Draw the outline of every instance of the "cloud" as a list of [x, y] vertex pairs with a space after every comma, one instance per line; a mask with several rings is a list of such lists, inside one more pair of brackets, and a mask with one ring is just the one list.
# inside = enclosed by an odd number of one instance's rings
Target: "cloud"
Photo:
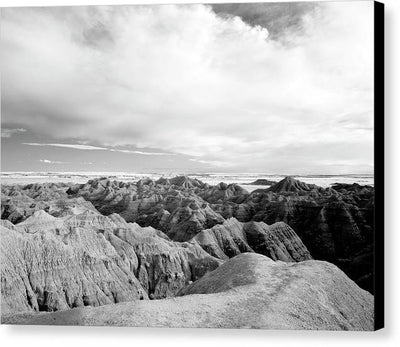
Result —
[[262, 26], [268, 30], [270, 39], [278, 40], [285, 43], [290, 43], [287, 39], [296, 36], [300, 36], [304, 34], [304, 16], [315, 15], [315, 13], [321, 6], [319, 2], [296, 2], [289, 3], [282, 2], [280, 3], [255, 3], [250, 6], [246, 3], [230, 3], [212, 4], [213, 11], [222, 16], [237, 16], [250, 25], [255, 26]]
[[84, 150], [108, 150], [107, 148], [101, 147], [91, 146], [87, 145], [73, 144], [66, 144], [48, 143], [23, 143], [24, 145], [33, 146], [45, 146], [58, 147], [75, 149]]
[[48, 146], [53, 147], [57, 147], [73, 149], [82, 150], [90, 150], [88, 151], [96, 150], [105, 151], [118, 152], [130, 154], [149, 155], [153, 155], [157, 156], [164, 155], [175, 155], [173, 154], [157, 152], [147, 152], [132, 150], [120, 149], [101, 147], [88, 145], [76, 144], [70, 144], [48, 143], [23, 143], [24, 145], [33, 146], [39, 146], [44, 147]]
[[26, 132], [26, 129], [22, 128], [12, 129], [2, 128], [1, 131], [1, 137], [4, 138], [9, 138], [13, 135], [16, 134]]
[[110, 151], [114, 152], [118, 152], [130, 154], [135, 154], [144, 155], [155, 156], [174, 155], [176, 155], [172, 153], [156, 152], [146, 152], [134, 150], [116, 149], [107, 149]]
[[[321, 171], [320, 163], [334, 163], [341, 154], [341, 143], [348, 143], [348, 154], [364, 167], [372, 164], [373, 136], [371, 131], [358, 131], [373, 127], [373, 4], [369, 2], [323, 2], [317, 9], [288, 11], [277, 32], [294, 16], [296, 29], [285, 32], [285, 40], [293, 44], [287, 45], [272, 37], [265, 27], [238, 15], [222, 16], [215, 13], [210, 6], [191, 5], [37, 8], [2, 8], [1, 48], [2, 98], [2, 121], [31, 129], [36, 134], [62, 142], [76, 142], [83, 139], [100, 145], [99, 150], [130, 146], [143, 149], [141, 154], [150, 155], [145, 148], [161, 149], [166, 152], [187, 155], [208, 163], [225, 163], [240, 170], [277, 172], [292, 164], [307, 171]], [[316, 151], [307, 162], [301, 162], [297, 154], [289, 155], [293, 144], [306, 150], [320, 146], [327, 152]], [[271, 155], [285, 152], [286, 163]]]
[[66, 164], [67, 162], [58, 161], [54, 161], [46, 159], [42, 159], [38, 160], [42, 163], [49, 164]]
[[208, 167], [215, 168], [229, 168], [235, 165], [232, 162], [215, 160], [204, 160], [196, 158], [190, 158], [189, 161], [190, 161], [207, 165]]

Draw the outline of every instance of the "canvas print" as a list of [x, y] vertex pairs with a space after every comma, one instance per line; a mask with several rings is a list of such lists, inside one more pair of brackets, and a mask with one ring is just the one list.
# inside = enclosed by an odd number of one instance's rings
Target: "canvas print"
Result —
[[374, 330], [377, 326], [379, 279], [384, 274], [378, 263], [383, 226], [377, 227], [380, 190], [376, 162], [382, 158], [377, 130], [384, 118], [379, 108], [377, 62], [377, 4], [371, 1], [344, 2], [244, 3], [1, 8], [1, 320], [2, 324], [55, 325], [77, 325], [334, 330]]

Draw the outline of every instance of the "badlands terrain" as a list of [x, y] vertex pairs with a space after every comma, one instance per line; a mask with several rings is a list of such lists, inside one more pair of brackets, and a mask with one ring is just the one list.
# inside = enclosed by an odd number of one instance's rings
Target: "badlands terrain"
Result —
[[1, 186], [1, 310], [3, 323], [18, 324], [118, 325], [139, 326], [360, 330], [373, 330], [373, 227], [374, 187], [355, 184], [337, 184], [327, 188], [305, 183], [288, 177], [268, 187], [249, 192], [240, 185], [220, 183], [214, 186], [186, 176], [154, 180], [149, 178], [128, 182], [99, 177], [82, 184], [46, 183], [22, 185], [11, 184]]

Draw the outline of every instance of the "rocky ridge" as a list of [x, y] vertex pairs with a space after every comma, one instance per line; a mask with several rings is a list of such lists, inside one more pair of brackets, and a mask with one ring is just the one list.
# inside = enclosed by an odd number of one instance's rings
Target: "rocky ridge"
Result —
[[[53, 216], [67, 213], [62, 205], [66, 205], [73, 210], [97, 209], [104, 215], [118, 214], [128, 222], [134, 222], [143, 227], [150, 226], [163, 232], [173, 241], [189, 241], [201, 232], [223, 224], [232, 217], [242, 223], [261, 222], [271, 225], [278, 222], [284, 222], [294, 230], [314, 258], [330, 261], [337, 265], [365, 289], [373, 292], [373, 274], [372, 261], [374, 194], [374, 188], [369, 186], [337, 184], [327, 189], [301, 182], [289, 176], [267, 189], [259, 189], [250, 193], [238, 185], [221, 183], [213, 186], [183, 175], [172, 179], [162, 178], [156, 181], [149, 179], [143, 179], [137, 182], [121, 182], [105, 178], [90, 180], [85, 184], [69, 185], [35, 185], [11, 187], [2, 187], [2, 217], [15, 223], [23, 221], [39, 209], [43, 209]], [[224, 254], [229, 251], [218, 246]]]
[[[34, 212], [30, 217], [16, 225], [7, 220], [2, 220], [0, 229], [2, 241], [1, 247], [2, 309], [4, 313], [31, 311], [55, 311], [84, 306], [99, 306], [114, 303], [136, 300], [159, 299], [173, 296], [186, 285], [202, 277], [206, 273], [215, 269], [227, 259], [243, 251], [259, 251], [269, 255], [274, 259], [288, 261], [299, 261], [310, 258], [309, 252], [290, 228], [282, 223], [270, 226], [263, 223], [248, 223], [244, 225], [233, 218], [222, 225], [225, 229], [219, 232], [219, 239], [215, 239], [216, 229], [207, 230], [187, 242], [175, 242], [162, 232], [151, 227], [142, 227], [135, 223], [127, 223], [118, 213], [105, 216], [91, 209], [83, 211], [70, 209], [67, 204], [61, 217], [55, 217], [42, 210]], [[232, 241], [232, 247], [243, 247], [233, 252], [227, 245], [227, 240]], [[215, 237], [211, 240], [200, 236], [208, 235]], [[240, 234], [242, 244], [238, 242], [236, 235]], [[264, 241], [255, 243], [255, 238], [259, 238]]]
[[212, 257], [196, 244], [171, 242], [163, 233], [152, 228], [143, 228], [135, 224], [128, 223], [118, 215], [104, 216], [91, 210], [80, 214], [57, 218], [50, 215], [43, 211], [38, 211], [22, 223], [15, 225], [3, 221], [1, 228], [1, 244], [2, 312], [12, 312], [29, 310], [52, 311], [90, 305], [95, 306], [125, 301], [172, 296], [186, 284], [199, 278], [209, 271], [220, 265], [221, 261]]
[[271, 224], [281, 221], [293, 228], [315, 259], [320, 259], [332, 262], [340, 267], [353, 279], [365, 289], [373, 292], [372, 246], [373, 242], [374, 188], [369, 186], [357, 187], [353, 185], [335, 185], [330, 188], [323, 188], [298, 181], [292, 178], [287, 178], [267, 189], [260, 189], [253, 191], [240, 205], [228, 200], [225, 204], [211, 204], [212, 208], [226, 219], [235, 216], [240, 222], [256, 221]]
[[334, 265], [324, 262], [311, 260], [299, 263], [275, 262], [262, 255], [251, 253], [243, 253], [231, 259], [215, 270], [208, 273], [200, 279], [182, 289], [177, 297], [156, 301], [136, 301], [93, 308], [78, 308], [71, 310], [46, 314], [26, 314], [2, 317], [4, 323], [24, 324], [89, 325], [161, 327], [244, 328], [278, 329], [373, 330], [373, 296], [361, 289]]
[[209, 229], [204, 230], [197, 234], [192, 240], [199, 244], [203, 249], [213, 256], [220, 259], [227, 259], [246, 252], [253, 252], [265, 255], [274, 260], [279, 260], [287, 262], [296, 262], [312, 259], [311, 255], [300, 239], [293, 230], [286, 224], [282, 222], [275, 223], [270, 226], [262, 222], [253, 222], [241, 223], [234, 218], [230, 218], [221, 225], [217, 225]]
[[258, 179], [250, 183], [247, 184], [250, 185], [259, 185], [264, 186], [262, 185], [269, 186], [276, 184], [278, 182], [266, 179]]

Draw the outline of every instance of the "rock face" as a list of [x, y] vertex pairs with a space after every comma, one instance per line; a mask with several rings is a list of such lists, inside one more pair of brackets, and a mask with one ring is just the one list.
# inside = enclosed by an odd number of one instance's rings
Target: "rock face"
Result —
[[200, 278], [206, 273], [216, 268], [225, 260], [242, 252], [258, 252], [268, 255], [273, 259], [287, 261], [299, 261], [311, 258], [309, 253], [292, 229], [283, 223], [279, 223], [269, 226], [264, 223], [241, 223], [234, 219], [226, 221], [223, 225], [204, 230], [189, 242], [180, 243], [171, 241], [165, 234], [151, 227], [141, 227], [137, 224], [127, 223], [123, 218], [116, 214], [105, 216], [90, 210], [77, 214], [68, 214], [61, 217], [54, 217], [42, 210], [36, 212], [21, 223], [15, 225], [3, 219], [1, 229], [2, 241], [2, 291], [3, 297], [2, 306], [3, 312], [10, 312], [30, 310], [54, 311], [83, 306], [97, 306], [125, 301], [151, 298], [157, 299], [174, 296], [185, 285]]
[[200, 181], [201, 180], [191, 178], [186, 176], [178, 176], [173, 178], [172, 178], [163, 182], [161, 180], [157, 181], [162, 184], [167, 184], [177, 186], [184, 188], [203, 188], [207, 185]]
[[285, 329], [363, 330], [373, 330], [373, 296], [361, 289], [334, 265], [324, 262], [311, 260], [299, 263], [291, 263], [275, 262], [261, 254], [245, 253], [231, 259], [215, 270], [208, 273], [200, 279], [181, 290], [178, 297], [157, 301], [141, 301], [91, 308], [84, 308], [55, 313], [4, 317], [2, 322], [18, 324], [107, 325], [117, 325], [163, 327], [199, 327]]
[[149, 179], [141, 180], [135, 184], [112, 181], [107, 179], [93, 180], [86, 184], [72, 186], [67, 192], [70, 196], [81, 197], [93, 203], [96, 208], [103, 214], [108, 215], [112, 213], [119, 213], [127, 222], [136, 222], [142, 226], [152, 226], [164, 232], [174, 240], [179, 241], [186, 241], [202, 230], [224, 222], [224, 218], [213, 210], [206, 201], [196, 194], [202, 189], [206, 189], [210, 187], [200, 181], [181, 176], [171, 179], [161, 179], [155, 182]]
[[245, 201], [249, 194], [245, 189], [236, 184], [226, 184], [222, 182], [212, 187], [208, 187], [199, 192], [198, 191], [198, 195], [206, 201], [212, 204], [220, 203], [231, 202], [239, 204]]
[[104, 216], [96, 212], [89, 210], [76, 215], [72, 214], [57, 218], [50, 215], [43, 211], [38, 211], [17, 226], [3, 220], [1, 228], [1, 267], [2, 313], [31, 310], [38, 311], [53, 311], [89, 305], [96, 306], [126, 301], [172, 296], [190, 281], [194, 281], [220, 265], [221, 261], [212, 257], [196, 244], [171, 242], [163, 233], [152, 228], [143, 228], [135, 224], [128, 223], [118, 215]]
[[312, 259], [310, 254], [300, 239], [293, 230], [289, 226], [282, 222], [276, 223], [270, 226], [262, 222], [254, 222], [242, 223], [233, 218], [231, 218], [221, 225], [217, 225], [209, 229], [204, 230], [196, 235], [192, 240], [196, 242], [206, 251], [213, 256], [222, 259], [228, 259], [245, 252], [254, 252], [265, 255], [274, 260], [279, 260], [288, 262], [301, 261]]
[[[124, 301], [147, 298], [147, 295], [133, 274], [118, 266], [117, 252], [105, 242], [104, 238], [86, 230], [76, 229], [59, 237], [48, 232], [39, 232], [31, 234], [11, 230], [1, 227], [2, 291], [2, 313], [32, 310], [49, 311], [60, 310], [87, 305], [95, 306]], [[101, 256], [97, 253], [102, 249]]]
[[23, 186], [17, 185], [2, 185], [1, 190], [1, 219], [6, 219], [15, 224], [23, 221], [37, 211], [43, 210], [54, 216], [58, 217], [63, 213], [76, 213], [88, 210], [95, 211], [94, 205], [82, 198], [73, 199], [69, 199], [66, 193], [68, 186], [62, 183], [44, 183], [42, 184], [31, 184]]
[[[143, 179], [135, 183], [125, 183], [105, 178], [91, 180], [84, 184], [73, 185], [53, 184], [2, 187], [2, 219], [7, 219], [14, 223], [21, 223], [38, 210], [43, 210], [55, 217], [63, 217], [69, 214], [78, 214], [87, 210], [98, 211], [105, 216], [119, 214], [126, 222], [134, 222], [143, 227], [152, 227], [163, 232], [173, 241], [188, 241], [203, 231], [223, 224], [232, 217], [243, 223], [252, 222], [262, 222], [271, 225], [278, 222], [284, 222], [294, 230], [309, 251], [313, 258], [326, 260], [337, 265], [362, 287], [373, 293], [373, 236], [374, 188], [369, 186], [337, 184], [330, 188], [323, 188], [288, 177], [266, 189], [259, 189], [249, 193], [239, 185], [222, 183], [212, 186], [186, 176], [180, 176], [170, 179], [162, 178], [156, 181], [149, 179]], [[273, 253], [267, 253], [263, 247], [257, 249], [247, 241], [243, 243], [239, 240], [229, 240], [229, 247], [218, 245], [213, 252], [221, 252], [228, 257], [236, 255], [238, 251], [251, 250], [274, 257]], [[287, 250], [295, 245], [285, 245]]]
[[[151, 299], [158, 299], [173, 296], [184, 286], [189, 282], [197, 280], [207, 272], [212, 270], [219, 266], [222, 262], [206, 253], [202, 248], [195, 244], [185, 242], [183, 243], [172, 242], [166, 237], [159, 237], [160, 232], [150, 227], [145, 228], [135, 225], [129, 229], [114, 229], [113, 233], [107, 232], [105, 237], [117, 251], [120, 257], [124, 260], [128, 260], [130, 267]], [[132, 233], [131, 229], [136, 229], [136, 232]], [[137, 257], [137, 264], [135, 261]]]
[[230, 201], [224, 204], [212, 204], [211, 207], [225, 218], [236, 217], [240, 222], [259, 221], [271, 224], [281, 221], [293, 228], [309, 250], [313, 258], [326, 260], [334, 263], [341, 267], [347, 274], [364, 288], [373, 293], [373, 277], [372, 258], [373, 232], [374, 188], [369, 186], [347, 185], [336, 185], [331, 188], [323, 188], [301, 182], [289, 177], [267, 189], [261, 189], [254, 191], [240, 205]]
[[[309, 252], [293, 230], [283, 222], [269, 226], [262, 222], [242, 223], [233, 218], [227, 221], [220, 216], [221, 224], [202, 230], [187, 242], [174, 242], [163, 232], [151, 227], [142, 227], [135, 223], [129, 223], [118, 214], [112, 213], [107, 216], [100, 214], [90, 202], [85, 201], [83, 197], [73, 197], [69, 199], [65, 191], [77, 189], [54, 186], [54, 193], [47, 189], [45, 195], [38, 185], [16, 188], [17, 194], [10, 194], [14, 203], [19, 205], [25, 219], [16, 225], [7, 220], [2, 220], [2, 263], [2, 306], [3, 312], [30, 311], [54, 311], [83, 306], [95, 306], [141, 299], [157, 299], [174, 296], [181, 288], [219, 266], [222, 262], [242, 252], [257, 252], [270, 256], [273, 260], [296, 261], [311, 259]], [[190, 211], [198, 211], [169, 222], [169, 234], [179, 239], [192, 235], [187, 228], [177, 229], [183, 236], [176, 235], [175, 228], [186, 225], [180, 220], [192, 220], [198, 214], [217, 215], [207, 202], [198, 197], [204, 206], [198, 209], [192, 200]], [[125, 186], [105, 180], [89, 183], [97, 193], [91, 192], [91, 197], [100, 195], [104, 199], [104, 190], [112, 186]], [[170, 207], [174, 217], [182, 215], [182, 199], [174, 199], [167, 195], [164, 203]], [[234, 186], [219, 185], [210, 189], [219, 192], [241, 192]], [[140, 190], [154, 185], [158, 190], [164, 190], [148, 180], [135, 185]], [[198, 190], [199, 183], [180, 180], [172, 181]], [[236, 199], [236, 194], [222, 193], [221, 200]], [[38, 200], [34, 206], [20, 203], [34, 197]], [[46, 210], [37, 210], [38, 206], [45, 206]]]
[[308, 184], [295, 179], [293, 177], [289, 176], [276, 183], [271, 187], [267, 190], [275, 193], [292, 192], [303, 192], [320, 191], [325, 190], [322, 188], [312, 184]]
[[[360, 288], [333, 264], [311, 260], [318, 257], [335, 263], [362, 286], [372, 291], [374, 188], [367, 186], [337, 184], [327, 189], [301, 182], [289, 177], [265, 189], [248, 192], [238, 185], [221, 183], [213, 186], [185, 176], [169, 179], [143, 179], [135, 183], [126, 183], [104, 178], [77, 185], [55, 184], [38, 184], [23, 186], [2, 186], [1, 261], [2, 321], [19, 323], [92, 324], [151, 326], [242, 327], [300, 329], [337, 329], [368, 330], [373, 328], [373, 303], [371, 295]], [[68, 311], [42, 315], [36, 311]]]

